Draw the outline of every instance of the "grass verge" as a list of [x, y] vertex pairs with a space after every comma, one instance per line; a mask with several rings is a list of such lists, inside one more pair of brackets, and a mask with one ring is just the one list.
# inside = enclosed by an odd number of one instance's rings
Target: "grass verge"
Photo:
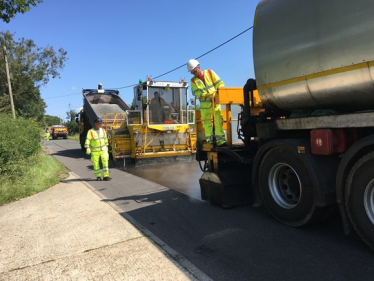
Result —
[[37, 193], [57, 184], [63, 179], [67, 178], [68, 173], [65, 167], [59, 162], [52, 157], [43, 153], [38, 153], [38, 154], [28, 158], [27, 163], [23, 163], [23, 176], [12, 180], [8, 177], [4, 176], [0, 176], [0, 205], [3, 205]]
[[79, 134], [74, 134], [76, 135], [68, 135], [68, 139], [78, 141], [79, 143]]

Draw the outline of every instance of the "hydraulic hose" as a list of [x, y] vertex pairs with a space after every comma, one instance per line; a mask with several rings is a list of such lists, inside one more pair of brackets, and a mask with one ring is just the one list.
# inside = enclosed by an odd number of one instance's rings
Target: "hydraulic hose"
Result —
[[[207, 161], [206, 159], [202, 159], [200, 158], [201, 154], [200, 156], [201, 150], [201, 145], [198, 141], [196, 144], [196, 159], [199, 163], [200, 168], [202, 172], [205, 172], [207, 168]], [[201, 162], [204, 161], [204, 166], [202, 166]]]

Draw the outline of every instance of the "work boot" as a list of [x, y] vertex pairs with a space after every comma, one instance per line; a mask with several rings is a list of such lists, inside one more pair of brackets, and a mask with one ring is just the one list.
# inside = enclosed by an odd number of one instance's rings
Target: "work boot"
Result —
[[109, 181], [113, 178], [109, 177], [104, 177], [103, 180], [105, 181]]
[[97, 181], [101, 181], [102, 180], [101, 177], [97, 177]]
[[204, 140], [203, 139], [202, 144], [203, 149], [208, 149], [208, 150], [212, 148], [213, 146], [213, 144], [211, 142]]

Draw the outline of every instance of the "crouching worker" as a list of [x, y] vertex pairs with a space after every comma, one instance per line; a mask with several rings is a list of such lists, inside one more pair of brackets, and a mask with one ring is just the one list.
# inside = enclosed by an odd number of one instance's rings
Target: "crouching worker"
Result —
[[106, 131], [102, 127], [102, 122], [101, 118], [96, 118], [94, 123], [94, 127], [88, 131], [85, 143], [86, 153], [87, 155], [91, 155], [91, 160], [93, 164], [94, 172], [95, 176], [98, 181], [101, 180], [100, 159], [102, 164], [103, 170], [103, 180], [108, 181], [112, 179], [109, 176], [109, 167], [108, 140]]

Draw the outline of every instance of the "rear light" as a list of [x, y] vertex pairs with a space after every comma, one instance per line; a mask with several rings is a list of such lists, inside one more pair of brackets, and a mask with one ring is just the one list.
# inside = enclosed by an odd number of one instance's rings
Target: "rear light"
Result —
[[330, 155], [334, 153], [344, 153], [347, 149], [347, 139], [345, 131], [342, 129], [319, 129], [315, 130], [312, 130], [310, 134], [311, 144], [311, 150], [312, 154], [325, 155]]
[[310, 134], [311, 142], [311, 150], [312, 154], [327, 155], [331, 155], [333, 152], [333, 135], [332, 130], [328, 129], [320, 129], [316, 130], [312, 130]]

